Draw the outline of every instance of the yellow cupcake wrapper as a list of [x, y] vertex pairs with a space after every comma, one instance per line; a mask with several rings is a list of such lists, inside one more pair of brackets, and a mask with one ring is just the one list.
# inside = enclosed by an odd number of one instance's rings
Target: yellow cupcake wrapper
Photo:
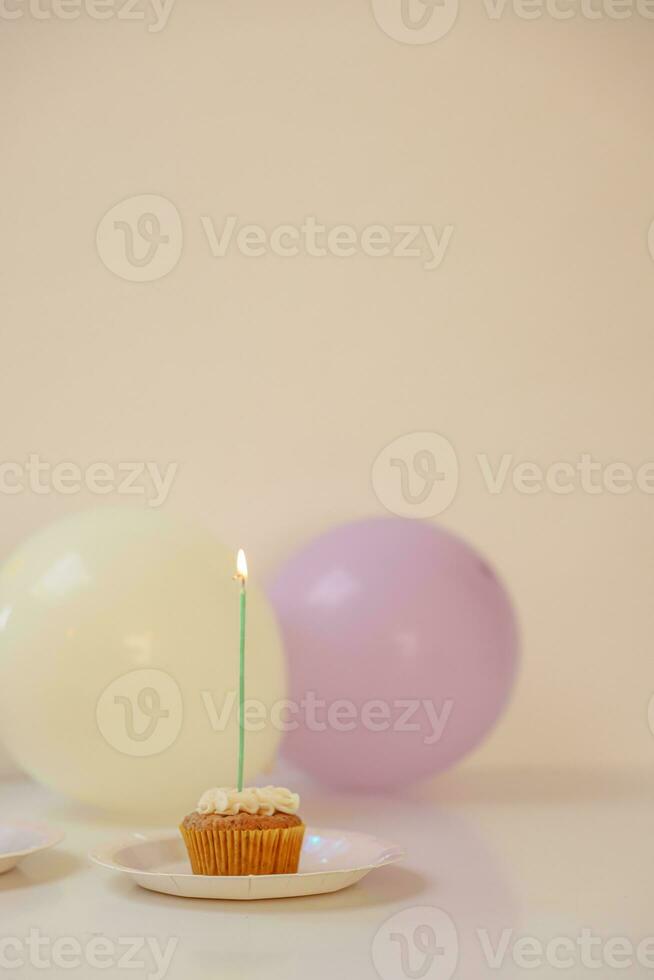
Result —
[[201, 830], [180, 826], [180, 831], [185, 842], [194, 874], [207, 875], [255, 875], [297, 873], [305, 828], [303, 824], [295, 827], [255, 830], [245, 829], [239, 830], [208, 827]]

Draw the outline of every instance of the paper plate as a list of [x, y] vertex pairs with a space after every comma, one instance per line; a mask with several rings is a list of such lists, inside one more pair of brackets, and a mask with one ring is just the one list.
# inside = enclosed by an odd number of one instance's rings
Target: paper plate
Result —
[[354, 884], [371, 871], [402, 859], [405, 851], [399, 846], [366, 834], [341, 830], [307, 827], [305, 835], [298, 874], [234, 876], [208, 876], [192, 874], [185, 846], [178, 831], [155, 835], [134, 834], [126, 840], [96, 849], [88, 855], [97, 865], [122, 873], [146, 889], [182, 897], [237, 900], [247, 900], [305, 896], [333, 892]]
[[15, 823], [0, 823], [0, 874], [7, 872], [16, 866], [24, 858], [30, 855], [54, 846], [64, 840], [64, 834], [43, 824], [17, 822]]

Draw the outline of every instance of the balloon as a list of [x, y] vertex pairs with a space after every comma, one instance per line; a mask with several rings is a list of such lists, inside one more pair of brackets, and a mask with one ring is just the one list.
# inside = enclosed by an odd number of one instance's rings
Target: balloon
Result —
[[[234, 784], [237, 770], [238, 722], [239, 605], [238, 586], [233, 580], [235, 556], [204, 531], [154, 511], [110, 508], [81, 513], [52, 525], [26, 541], [0, 569], [0, 737], [22, 767], [38, 779], [82, 802], [164, 820], [183, 818], [208, 786]], [[246, 696], [260, 702], [256, 724], [253, 717], [246, 732], [245, 775], [250, 778], [273, 762], [280, 734], [271, 722], [271, 708], [286, 694], [286, 672], [277, 625], [268, 601], [250, 581], [248, 588]]]
[[283, 715], [287, 734], [281, 752], [298, 767], [334, 786], [363, 789], [391, 788], [433, 775], [456, 762], [480, 742], [501, 714], [512, 686], [517, 662], [517, 632], [509, 598], [492, 569], [469, 545], [438, 527], [406, 519], [378, 518], [342, 525], [320, 536], [288, 560], [275, 576], [268, 591], [280, 621], [289, 661], [292, 708]]

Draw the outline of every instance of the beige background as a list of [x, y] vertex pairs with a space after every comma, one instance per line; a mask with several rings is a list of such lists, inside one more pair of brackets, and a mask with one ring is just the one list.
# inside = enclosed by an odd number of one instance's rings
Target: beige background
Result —
[[[472, 762], [492, 766], [647, 766], [654, 756], [646, 709], [652, 690], [652, 497], [637, 491], [622, 495], [488, 493], [474, 457], [480, 453], [548, 464], [589, 453], [604, 463], [620, 460], [635, 466], [654, 457], [651, 437], [654, 270], [646, 239], [654, 213], [654, 138], [651, 123], [654, 23], [638, 16], [622, 21], [488, 19], [481, 2], [466, 4], [452, 32], [431, 45], [402, 45], [379, 29], [368, 4], [347, 2], [178, 0], [166, 29], [154, 35], [138, 21], [38, 21], [32, 16], [1, 24], [3, 206], [0, 264], [3, 460], [22, 460], [31, 452], [51, 461], [148, 460], [181, 464], [167, 509], [195, 512], [232, 544], [245, 544], [254, 568], [265, 574], [298, 543], [337, 520], [386, 512], [371, 487], [370, 468], [380, 450], [399, 435], [416, 431], [442, 432], [454, 445], [460, 464], [459, 493], [440, 519], [491, 556], [514, 594], [523, 628], [524, 666], [510, 713]], [[454, 232], [441, 268], [427, 272], [418, 259], [211, 256], [199, 217], [209, 214], [220, 228], [227, 213], [268, 228], [314, 215], [325, 224], [453, 224]], [[108, 271], [95, 248], [96, 227], [107, 210], [125, 197], [164, 194], [181, 213], [185, 238], [179, 263], [167, 277], [148, 283], [127, 282]], [[37, 526], [95, 501], [88, 492], [68, 497], [27, 492], [1, 499], [0, 555]]]

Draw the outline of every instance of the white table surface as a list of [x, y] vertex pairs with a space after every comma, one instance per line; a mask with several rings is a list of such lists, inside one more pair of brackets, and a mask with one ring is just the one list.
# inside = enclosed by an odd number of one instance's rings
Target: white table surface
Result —
[[[119, 876], [90, 866], [85, 855], [94, 844], [125, 835], [125, 826], [78, 808], [23, 778], [0, 781], [0, 820], [41, 819], [65, 829], [67, 840], [56, 850], [27, 858], [21, 868], [0, 877], [0, 938], [13, 937], [23, 944], [31, 929], [48, 938], [74, 937], [83, 949], [93, 936], [105, 936], [115, 944], [117, 954], [103, 970], [84, 963], [74, 969], [50, 963], [47, 969], [35, 967], [25, 946], [23, 966], [0, 971], [14, 977], [153, 977], [157, 975], [147, 947], [133, 957], [142, 964], [133, 970], [117, 964], [128, 937], [148, 938], [164, 947], [170, 938], [177, 940], [166, 978], [269, 978], [273, 980], [398, 978], [421, 975], [429, 980], [530, 977], [654, 977], [654, 940], [638, 962], [636, 946], [654, 933], [654, 791], [648, 774], [616, 775], [597, 773], [506, 772], [494, 774], [463, 770], [410, 793], [409, 798], [347, 798], [304, 789], [302, 814], [308, 823], [367, 831], [405, 844], [409, 855], [404, 864], [375, 871], [359, 884], [343, 892], [311, 898], [242, 903], [189, 900], [146, 892]], [[572, 966], [565, 969], [546, 959], [546, 944], [565, 936], [576, 944]], [[429, 934], [414, 931], [418, 925], [433, 926], [440, 951], [427, 960], [414, 943]], [[495, 948], [504, 936], [507, 956], [499, 967], [488, 960], [481, 935]], [[629, 957], [619, 939], [634, 944], [633, 965], [618, 969]], [[592, 937], [591, 952], [583, 955], [583, 929]], [[389, 916], [408, 909], [396, 923], [382, 927]], [[401, 964], [401, 936], [406, 936], [407, 959]], [[514, 944], [522, 937], [533, 937], [528, 949]], [[559, 946], [552, 955], [567, 959], [569, 954]], [[538, 942], [543, 943], [542, 966], [539, 962]]]

